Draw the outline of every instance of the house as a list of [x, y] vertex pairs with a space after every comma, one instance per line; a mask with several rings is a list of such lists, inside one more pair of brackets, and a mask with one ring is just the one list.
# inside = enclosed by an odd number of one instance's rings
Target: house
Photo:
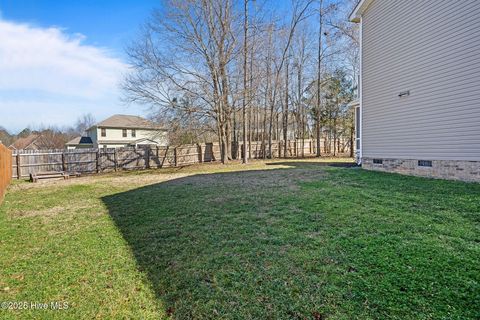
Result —
[[464, 0], [451, 1], [379, 0], [362, 0], [357, 4], [349, 19], [360, 24], [360, 34], [361, 50], [359, 103], [356, 107], [356, 116], [358, 162], [366, 169], [397, 172], [422, 176], [480, 181], [480, 33], [480, 1]]
[[69, 141], [65, 144], [67, 149], [80, 149], [93, 148], [93, 142], [91, 138], [92, 137], [83, 136], [79, 136]]
[[67, 149], [92, 148], [113, 148], [133, 146], [164, 146], [168, 144], [167, 135], [167, 130], [152, 122], [141, 117], [129, 115], [114, 115], [93, 126], [86, 130], [86, 136], [76, 138], [66, 143]]
[[9, 149], [14, 150], [33, 150], [52, 149], [56, 149], [56, 144], [50, 138], [45, 135], [37, 133], [32, 133], [27, 136], [16, 139], [9, 147]]
[[35, 142], [38, 138], [38, 134], [30, 134], [30, 135], [16, 139], [8, 148], [12, 150], [36, 150], [40, 149], [36, 144], [35, 146]]

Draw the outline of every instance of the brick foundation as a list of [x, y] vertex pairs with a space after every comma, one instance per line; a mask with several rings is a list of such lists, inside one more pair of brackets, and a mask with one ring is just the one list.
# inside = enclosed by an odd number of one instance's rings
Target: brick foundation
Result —
[[[457, 180], [480, 182], [480, 161], [439, 160], [431, 160], [432, 166], [430, 167], [418, 166], [418, 160], [373, 158], [368, 158], [362, 157], [362, 168], [369, 170], [373, 170], [399, 173], [403, 174], [427, 177]], [[374, 163], [373, 159], [378, 159], [382, 161], [382, 164]]]

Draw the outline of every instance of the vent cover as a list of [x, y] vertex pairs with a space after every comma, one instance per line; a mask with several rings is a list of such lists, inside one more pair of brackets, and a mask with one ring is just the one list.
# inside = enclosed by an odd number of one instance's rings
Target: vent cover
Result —
[[383, 164], [383, 159], [373, 159], [373, 163], [376, 164]]
[[432, 167], [432, 161], [428, 160], [418, 160], [418, 166], [427, 167]]

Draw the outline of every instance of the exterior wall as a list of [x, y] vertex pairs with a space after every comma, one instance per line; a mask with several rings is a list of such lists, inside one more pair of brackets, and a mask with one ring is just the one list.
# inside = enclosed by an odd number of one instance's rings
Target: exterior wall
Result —
[[97, 132], [97, 128], [95, 127], [91, 127], [87, 132], [87, 136], [91, 138], [93, 143], [93, 147], [96, 148], [98, 148], [97, 137], [98, 139]]
[[100, 143], [99, 146], [99, 148], [117, 148], [128, 147], [128, 144], [111, 144], [113, 143], [104, 144]]
[[[362, 160], [368, 162], [364, 165], [369, 168], [368, 160], [372, 158], [395, 159], [395, 163], [385, 168], [415, 174], [424, 172], [417, 168], [411, 169], [408, 161], [400, 160], [434, 160], [433, 176], [467, 178], [467, 171], [474, 177], [478, 177], [478, 162], [480, 158], [480, 89], [480, 0], [439, 0], [431, 1], [401, 0], [395, 1], [373, 0], [362, 16], [362, 86]], [[399, 97], [399, 93], [408, 90], [411, 95]], [[470, 170], [471, 161], [477, 161]]]
[[67, 150], [84, 149], [94, 148], [93, 147], [93, 145], [87, 145], [81, 144], [83, 145], [67, 145]]
[[382, 164], [373, 164], [373, 158], [363, 157], [362, 168], [379, 171], [391, 171], [399, 173], [427, 177], [480, 182], [480, 161], [445, 160], [432, 160], [432, 167], [424, 167], [418, 166], [418, 160], [402, 159], [384, 159]]
[[106, 128], [106, 137], [101, 137], [101, 127], [94, 127], [87, 131], [87, 135], [92, 138], [94, 148], [103, 148], [106, 144], [107, 148], [113, 148], [124, 147], [135, 141], [142, 139], [149, 139], [157, 142], [161, 146], [168, 146], [167, 131], [157, 130], [136, 129], [136, 137], [132, 137], [132, 129], [127, 129], [127, 137], [123, 137], [123, 129], [119, 128]]
[[38, 150], [40, 149], [39, 146], [34, 143], [32, 143], [30, 144], [23, 149], [25, 150]]
[[101, 137], [101, 128], [97, 128], [98, 144], [103, 144], [102, 141], [112, 141], [125, 142], [126, 145], [137, 140], [146, 138], [155, 141], [162, 146], [166, 146], [167, 142], [166, 131], [155, 130], [135, 129], [136, 133], [136, 137], [132, 137], [132, 129], [127, 129], [127, 137], [123, 137], [123, 129], [119, 128], [106, 128], [106, 137]]

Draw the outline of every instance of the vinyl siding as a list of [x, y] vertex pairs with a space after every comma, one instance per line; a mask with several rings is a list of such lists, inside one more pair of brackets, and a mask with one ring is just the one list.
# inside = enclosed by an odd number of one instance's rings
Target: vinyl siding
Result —
[[103, 145], [105, 141], [111, 141], [113, 140], [121, 142], [125, 142], [125, 146], [126, 144], [131, 143], [140, 139], [149, 139], [155, 141], [160, 145], [164, 146], [167, 145], [167, 132], [162, 130], [156, 130], [136, 129], [136, 137], [132, 137], [132, 129], [128, 128], [127, 131], [127, 137], [123, 137], [123, 129], [119, 128], [106, 128], [106, 137], [101, 137], [101, 131], [102, 127], [97, 127], [97, 136], [98, 138], [97, 143]]
[[[476, 0], [395, 0], [374, 0], [362, 16], [362, 157], [440, 160], [469, 160], [480, 161], [480, 1]], [[410, 96], [398, 97], [399, 92], [410, 90]]]

